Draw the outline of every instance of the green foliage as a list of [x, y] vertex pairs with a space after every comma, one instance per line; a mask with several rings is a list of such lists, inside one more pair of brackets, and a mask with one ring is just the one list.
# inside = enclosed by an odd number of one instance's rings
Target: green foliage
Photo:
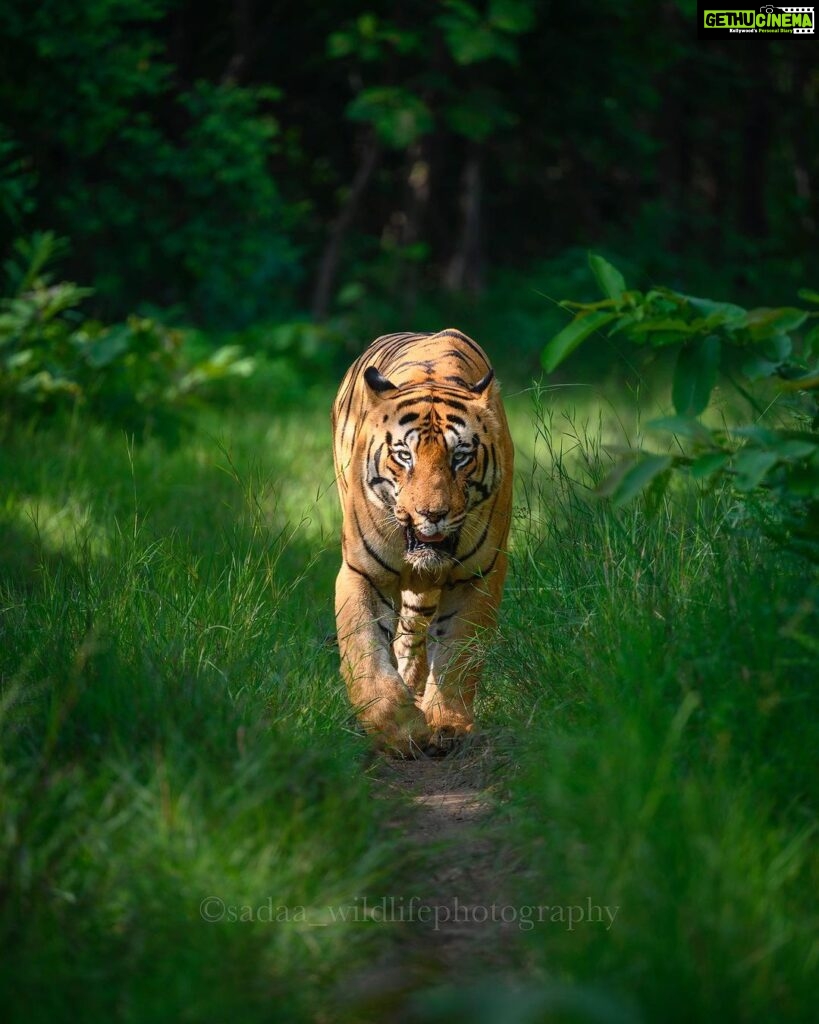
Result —
[[[819, 353], [816, 349], [819, 313], [790, 307], [745, 309], [737, 305], [693, 297], [667, 288], [655, 288], [645, 293], [627, 290], [623, 276], [601, 256], [590, 255], [590, 264], [606, 299], [592, 303], [563, 303], [576, 311], [571, 322], [550, 341], [543, 353], [543, 366], [550, 372], [585, 340], [605, 327], [643, 349], [677, 348], [670, 395], [677, 415], [649, 424], [688, 442], [687, 450], [667, 456], [643, 456], [634, 467], [621, 466], [600, 492], [621, 504], [633, 498], [657, 478], [667, 483], [670, 467], [687, 470], [695, 479], [713, 484], [726, 479], [738, 492], [755, 497], [758, 518], [769, 534], [819, 563]], [[696, 419], [709, 408], [720, 375], [752, 406], [754, 422], [708, 427]], [[803, 289], [801, 297], [816, 302], [815, 293]], [[800, 343], [794, 339], [805, 325], [809, 326]]]
[[433, 124], [432, 115], [424, 102], [404, 87], [386, 86], [362, 90], [351, 102], [347, 109], [349, 120], [371, 123], [380, 139], [387, 145], [396, 149], [404, 149], [419, 137], [429, 132]]
[[[0, 83], [0, 96], [15, 149], [9, 153], [5, 130], [0, 137], [0, 157], [13, 172], [0, 191], [3, 207], [19, 211], [10, 231], [0, 222], [0, 244], [8, 245], [20, 229], [20, 212], [38, 210], [38, 225], [54, 225], [72, 241], [72, 261], [95, 287], [98, 311], [120, 315], [148, 300], [163, 307], [183, 302], [187, 315], [217, 326], [239, 327], [287, 303], [288, 290], [298, 278], [298, 258], [289, 234], [301, 216], [302, 206], [284, 202], [271, 169], [280, 129], [271, 111], [280, 94], [270, 85], [242, 87], [231, 80], [194, 79], [181, 88], [157, 24], [170, 13], [167, 0], [97, 0], [84, 4], [45, 1], [26, 19], [9, 11], [0, 17], [0, 41], [8, 57]], [[38, 169], [36, 183], [25, 160]]]
[[0, 301], [0, 401], [5, 421], [53, 412], [56, 408], [82, 406], [93, 415], [115, 422], [135, 432], [170, 426], [203, 387], [232, 376], [252, 374], [255, 365], [235, 347], [224, 347], [193, 363], [184, 352], [184, 333], [143, 317], [132, 316], [124, 323], [109, 325], [83, 318], [78, 307], [93, 291], [70, 282], [54, 282], [48, 267], [66, 248], [64, 241], [47, 232], [19, 241], [5, 267], [10, 297]]
[[[757, 532], [730, 528], [742, 509], [728, 485], [694, 494], [682, 488], [667, 492], [651, 515], [640, 501], [621, 508], [587, 498], [611, 469], [594, 402], [549, 387], [536, 392], [534, 432], [512, 412], [513, 431], [530, 446], [531, 461], [521, 461], [510, 578], [501, 627], [503, 640], [493, 652], [483, 711], [508, 722], [508, 760], [498, 778], [510, 802], [502, 808], [504, 834], [511, 847], [525, 838], [512, 885], [517, 906], [577, 907], [585, 916], [572, 930], [546, 917], [526, 933], [529, 960], [527, 988], [494, 980], [521, 1022], [560, 1020], [701, 1024], [724, 1020], [763, 1024], [773, 1017], [797, 1024], [810, 1020], [816, 948], [819, 788], [814, 754], [819, 738], [815, 635], [819, 629], [819, 590], [806, 563], [773, 548]], [[609, 413], [626, 414], [622, 399]]]
[[418, 52], [421, 45], [421, 33], [403, 26], [401, 28], [379, 19], [374, 13], [368, 12], [361, 15], [343, 29], [330, 34], [327, 41], [327, 55], [332, 58], [341, 58], [354, 57], [367, 63], [388, 58], [391, 54], [406, 55]]
[[[471, 77], [468, 88], [419, 64], [419, 56], [432, 51], [441, 39], [449, 58], [456, 67], [471, 67], [498, 59], [515, 66], [519, 58], [514, 37], [529, 31], [535, 20], [529, 4], [508, 0], [492, 3], [486, 16], [466, 0], [447, 0], [443, 12], [420, 30], [365, 14], [328, 38], [327, 53], [331, 58], [363, 61], [369, 74], [384, 76], [386, 83], [362, 87], [347, 106], [346, 115], [350, 120], [371, 124], [381, 141], [390, 148], [404, 150], [434, 130], [441, 120], [455, 134], [478, 143], [516, 122], [497, 89]], [[400, 87], [392, 83], [394, 64], [403, 58], [407, 60], [407, 72]]]
[[19, 228], [25, 216], [33, 211], [35, 203], [32, 193], [36, 182], [36, 177], [20, 147], [6, 127], [0, 124], [0, 213], [15, 229]]
[[518, 52], [512, 37], [529, 29], [534, 21], [534, 14], [529, 4], [508, 0], [495, 0], [490, 4], [487, 15], [483, 16], [477, 8], [464, 0], [444, 0], [445, 12], [438, 17], [437, 22], [442, 29], [449, 49], [456, 63], [460, 65], [470, 65], [493, 59], [499, 59], [509, 63], [517, 63]]

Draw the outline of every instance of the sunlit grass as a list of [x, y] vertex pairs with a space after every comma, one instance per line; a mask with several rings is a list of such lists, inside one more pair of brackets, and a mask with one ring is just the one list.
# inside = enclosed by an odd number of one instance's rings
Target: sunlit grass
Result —
[[[385, 945], [384, 929], [327, 924], [324, 909], [368, 892], [398, 891], [404, 854], [382, 826], [389, 809], [375, 802], [363, 765], [367, 747], [355, 731], [330, 646], [339, 521], [329, 445], [330, 385], [276, 411], [275, 395], [203, 414], [176, 448], [79, 422], [10, 436], [0, 455], [0, 609], [2, 860], [3, 994], [12, 1019], [269, 1020], [333, 1019], [327, 995]], [[481, 724], [495, 750], [507, 833], [521, 860], [520, 903], [604, 903], [621, 907], [611, 930], [533, 928], [518, 959], [527, 984], [469, 1005], [474, 1020], [489, 1020], [498, 995], [516, 1020], [561, 1019], [559, 1006], [579, 1020], [808, 1020], [817, 963], [817, 712], [810, 638], [817, 630], [816, 590], [801, 565], [773, 549], [754, 531], [752, 514], [726, 494], [708, 495], [678, 485], [651, 511], [642, 499], [617, 512], [591, 494], [622, 446], [639, 442], [649, 418], [668, 412], [660, 399], [604, 386], [504, 390], [518, 458], [511, 573], [479, 703]], [[198, 906], [213, 895], [232, 907], [306, 907], [319, 923], [203, 922]]]
[[609, 930], [588, 923], [572, 932], [544, 926], [528, 936], [540, 983], [525, 995], [531, 1007], [549, 1007], [555, 994], [583, 1020], [603, 991], [617, 1019], [680, 1021], [810, 1019], [811, 978], [819, 959], [815, 890], [819, 867], [814, 841], [819, 807], [819, 775], [813, 753], [819, 746], [814, 659], [809, 646], [785, 641], [790, 622], [801, 613], [818, 626], [817, 586], [805, 566], [769, 546], [754, 528], [752, 515], [728, 493], [708, 494], [678, 486], [652, 512], [641, 499], [618, 512], [589, 492], [611, 464], [594, 419], [541, 408], [536, 424], [535, 466], [523, 479], [502, 643], [491, 656], [495, 694], [486, 698], [486, 712], [518, 729], [510, 757], [515, 769], [505, 778], [532, 866], [518, 887], [521, 903], [618, 906], [618, 918]]

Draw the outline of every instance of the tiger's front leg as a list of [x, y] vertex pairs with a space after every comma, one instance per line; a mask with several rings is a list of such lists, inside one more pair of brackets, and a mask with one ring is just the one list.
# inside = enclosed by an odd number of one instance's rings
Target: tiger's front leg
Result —
[[391, 602], [395, 595], [388, 595], [367, 577], [344, 563], [338, 575], [336, 585], [336, 619], [342, 671], [350, 699], [364, 728], [379, 746], [406, 755], [427, 744], [429, 732], [424, 715], [417, 706], [414, 695], [399, 673], [392, 649], [397, 617]]
[[428, 652], [430, 668], [421, 702], [421, 708], [431, 731], [433, 745], [444, 746], [453, 738], [471, 733], [474, 728], [474, 701], [483, 666], [483, 660], [477, 639], [482, 632], [495, 626], [507, 568], [507, 555], [501, 551], [489, 576], [450, 585], [444, 592], [437, 613], [430, 630]]
[[438, 588], [401, 590], [401, 608], [393, 648], [401, 677], [416, 697], [420, 698], [423, 694], [429, 671], [427, 648], [429, 626], [438, 608], [441, 592]]

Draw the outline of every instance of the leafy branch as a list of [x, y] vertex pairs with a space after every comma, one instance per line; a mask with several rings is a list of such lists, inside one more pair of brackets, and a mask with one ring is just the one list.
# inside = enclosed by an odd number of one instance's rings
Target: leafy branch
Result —
[[[659, 500], [675, 469], [708, 486], [723, 480], [739, 494], [756, 497], [762, 526], [776, 539], [819, 563], [819, 312], [791, 307], [745, 309], [735, 304], [694, 297], [661, 286], [644, 293], [628, 289], [620, 271], [599, 255], [590, 254], [589, 262], [604, 298], [592, 303], [563, 302], [564, 307], [574, 312], [572, 320], [549, 343], [542, 354], [543, 367], [550, 373], [593, 334], [619, 335], [635, 346], [678, 350], [670, 385], [675, 415], [651, 421], [649, 428], [673, 434], [679, 444], [679, 453], [665, 454], [636, 451], [620, 462], [597, 490], [620, 506], [643, 492], [653, 503]], [[754, 412], [752, 421], [711, 428], [699, 418], [709, 406], [718, 380], [723, 380], [749, 403]], [[804, 288], [798, 295], [808, 303], [819, 305], [819, 293]], [[766, 408], [775, 406], [780, 421], [769, 425]]]

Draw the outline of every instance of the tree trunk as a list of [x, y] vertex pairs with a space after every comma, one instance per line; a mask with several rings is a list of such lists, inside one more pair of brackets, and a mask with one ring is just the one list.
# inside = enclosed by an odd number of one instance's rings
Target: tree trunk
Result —
[[[420, 140], [410, 148], [407, 182], [406, 218], [402, 241], [403, 245], [408, 247], [416, 244], [423, 236], [423, 228], [429, 202], [430, 190], [430, 161], [424, 142]], [[419, 259], [414, 255], [409, 262], [406, 273], [406, 286], [404, 290], [404, 312], [408, 322], [413, 318], [417, 299], [419, 276]]]
[[766, 202], [767, 166], [772, 133], [771, 98], [772, 85], [766, 72], [764, 62], [760, 64], [754, 52], [748, 59], [748, 75], [752, 84], [748, 90], [741, 146], [742, 172], [742, 186], [740, 196], [740, 229], [747, 236], [754, 238], [764, 238], [768, 229]]
[[358, 166], [347, 197], [336, 219], [331, 226], [320, 262], [312, 300], [312, 315], [314, 320], [319, 321], [326, 319], [332, 297], [338, 270], [343, 242], [354, 220], [361, 202], [378, 162], [381, 147], [373, 134], [369, 134], [363, 142]]
[[233, 32], [233, 53], [222, 75], [223, 84], [229, 81], [238, 82], [246, 72], [253, 48], [253, 34], [252, 30], [253, 12], [253, 0], [233, 0], [232, 16]]
[[482, 163], [480, 149], [476, 146], [472, 146], [463, 170], [461, 199], [462, 221], [457, 244], [444, 276], [445, 285], [452, 290], [469, 291], [475, 294], [480, 292], [483, 280], [482, 239]]

